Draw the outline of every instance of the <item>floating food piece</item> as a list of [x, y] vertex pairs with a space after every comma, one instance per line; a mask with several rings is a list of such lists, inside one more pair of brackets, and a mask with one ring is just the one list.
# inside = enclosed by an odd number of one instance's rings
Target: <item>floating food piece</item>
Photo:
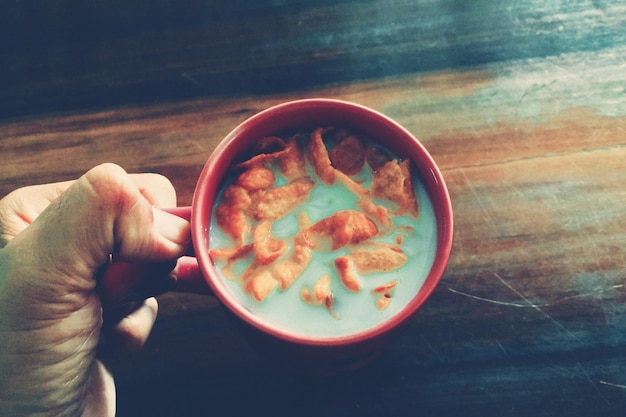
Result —
[[389, 211], [385, 206], [376, 205], [369, 196], [361, 197], [357, 203], [358, 207], [365, 213], [375, 219], [383, 225], [388, 226], [392, 223], [389, 215]]
[[358, 183], [346, 174], [340, 171], [336, 171], [336, 180], [340, 181], [347, 189], [359, 198], [357, 204], [358, 207], [365, 213], [385, 226], [389, 226], [391, 222], [388, 209], [383, 206], [376, 205], [371, 198], [369, 190]]
[[371, 190], [374, 197], [381, 198], [385, 198], [393, 202], [397, 202], [403, 198], [404, 186], [404, 176], [400, 167], [396, 160], [391, 160], [378, 169], [374, 174]]
[[404, 193], [406, 200], [407, 210], [410, 215], [416, 219], [419, 215], [419, 206], [414, 187], [411, 169], [411, 161], [408, 159], [406, 159], [400, 163], [400, 164], [404, 177], [403, 188], [404, 186]]
[[223, 205], [217, 208], [216, 213], [217, 220], [220, 227], [237, 242], [241, 243], [245, 242], [245, 238], [249, 230], [249, 226], [246, 217], [242, 211], [228, 205]]
[[219, 226], [238, 243], [243, 244], [246, 236], [249, 231], [249, 225], [244, 212], [252, 203], [252, 199], [243, 187], [233, 184], [226, 189], [223, 196], [223, 202], [216, 210], [216, 218]]
[[252, 203], [252, 199], [250, 195], [246, 189], [238, 185], [234, 184], [226, 189], [223, 196], [223, 204], [231, 205], [238, 209], [244, 210], [248, 208]]
[[[419, 211], [409, 159], [401, 161], [385, 150], [347, 130], [331, 127], [319, 127], [311, 133], [297, 133], [286, 139], [269, 135], [258, 142], [249, 159], [233, 166], [239, 176], [225, 190], [215, 212], [217, 225], [234, 240], [234, 246], [210, 250], [210, 257], [219, 260], [224, 277], [240, 282], [244, 290], [256, 300], [262, 301], [278, 288], [283, 291], [289, 288], [305, 271], [313, 259], [313, 251], [333, 251], [346, 248], [348, 254], [336, 253], [334, 264], [342, 284], [355, 297], [361, 290], [365, 274], [392, 271], [406, 265], [408, 258], [401, 248], [405, 237], [402, 230], [410, 226], [393, 225], [394, 216], [407, 215], [417, 218]], [[355, 201], [350, 192], [356, 197], [356, 207], [332, 207], [331, 215], [314, 223], [309, 216], [319, 213], [317, 204], [312, 205], [312, 212], [297, 209], [308, 202], [314, 187], [337, 184], [333, 192], [346, 193], [347, 201]], [[301, 298], [310, 305], [323, 306], [336, 318], [333, 308], [336, 301], [331, 290], [331, 275], [325, 274], [310, 288], [302, 287]], [[298, 231], [283, 240], [272, 236], [273, 222], [293, 213], [297, 218]], [[378, 309], [387, 308], [397, 284], [396, 280], [373, 289]], [[377, 236], [392, 236], [395, 244], [376, 242]], [[284, 226], [292, 228], [292, 219], [287, 219]], [[240, 266], [247, 269], [242, 275]], [[371, 170], [371, 183], [367, 165]]]
[[383, 310], [387, 308], [389, 306], [391, 299], [390, 297], [382, 296], [376, 300], [376, 306], [379, 310]]
[[209, 252], [210, 256], [214, 261], [219, 260], [223, 260], [227, 261], [222, 270], [225, 277], [232, 280], [237, 280], [237, 276], [233, 271], [233, 267], [235, 262], [246, 257], [253, 249], [253, 244], [246, 244], [246, 245], [229, 248], [224, 248], [214, 249]]
[[271, 155], [275, 155], [280, 153], [286, 149], [286, 143], [283, 138], [276, 136], [268, 136], [258, 141], [253, 150], [256, 155], [255, 156], [266, 154]]
[[271, 236], [271, 227], [272, 223], [268, 221], [263, 221], [256, 226], [253, 233], [253, 247], [257, 261], [262, 265], [267, 265], [273, 262], [281, 256], [287, 250], [287, 244], [284, 240], [276, 239]]
[[330, 312], [333, 317], [337, 319], [338, 317], [333, 310], [334, 302], [334, 297], [331, 288], [331, 275], [325, 274], [317, 280], [312, 292], [308, 287], [304, 286], [301, 291], [301, 299], [312, 306], [323, 306]]
[[300, 238], [295, 238], [293, 251], [287, 259], [282, 262], [277, 262], [273, 267], [273, 273], [275, 277], [280, 283], [281, 290], [284, 290], [291, 286], [294, 281], [301, 275], [311, 261], [312, 255], [309, 249]]
[[375, 146], [373, 146], [368, 148], [365, 152], [365, 158], [372, 170], [375, 171], [379, 170], [380, 168], [393, 159], [390, 155], [380, 148]]
[[409, 167], [409, 160], [405, 160], [401, 165], [397, 160], [392, 160], [384, 164], [379, 170], [374, 172], [374, 176], [371, 188], [372, 196], [386, 199], [394, 203], [398, 206], [397, 215], [402, 215], [408, 212], [415, 217], [417, 217], [418, 210]]
[[330, 160], [333, 167], [348, 175], [353, 175], [360, 172], [365, 162], [365, 148], [362, 142], [354, 135], [350, 135], [341, 140], [338, 144], [331, 149], [330, 156]]
[[361, 248], [353, 250], [348, 255], [353, 262], [358, 272], [362, 274], [367, 274], [377, 272], [387, 272], [402, 267], [408, 260], [407, 255], [397, 246], [382, 244], [370, 245], [370, 248]]
[[377, 296], [376, 303], [376, 307], [380, 310], [386, 309], [390, 302], [393, 294], [392, 293], [396, 286], [398, 282], [397, 280], [393, 280], [392, 282], [379, 286], [373, 289], [372, 293]]
[[377, 294], [385, 294], [389, 292], [396, 287], [396, 286], [398, 282], [396, 279], [391, 282], [377, 287], [372, 290], [372, 293]]
[[302, 177], [306, 175], [306, 164], [303, 151], [299, 145], [297, 137], [293, 137], [287, 141], [285, 151], [279, 159], [281, 172], [287, 179], [294, 179]]
[[301, 178], [281, 187], [271, 188], [262, 195], [255, 210], [255, 218], [258, 220], [277, 220], [283, 217], [294, 209], [306, 202], [312, 189], [315, 184], [310, 178]]
[[344, 256], [341, 256], [335, 259], [335, 266], [339, 274], [340, 279], [345, 288], [353, 292], [359, 292], [361, 288], [360, 285], [359, 280], [356, 274], [354, 266], [348, 257]]
[[210, 250], [210, 254], [213, 259], [223, 259], [231, 261], [239, 259], [247, 255], [253, 248], [253, 244], [248, 244], [246, 245], [233, 247], [214, 249]]
[[335, 169], [332, 165], [328, 153], [327, 149], [322, 137], [323, 128], [318, 128], [311, 134], [308, 146], [308, 151], [309, 161], [313, 167], [316, 173], [324, 184], [329, 185], [333, 184], [335, 180]]
[[235, 183], [248, 191], [256, 191], [265, 189], [271, 187], [274, 183], [276, 178], [273, 172], [269, 169], [262, 166], [254, 166], [240, 174]]
[[254, 151], [254, 156], [249, 159], [235, 165], [234, 166], [235, 169], [247, 169], [256, 166], [262, 166], [277, 160], [286, 152], [286, 144], [283, 138], [271, 136], [270, 137], [266, 137], [259, 141], [255, 147]]
[[378, 228], [375, 223], [364, 214], [354, 210], [343, 210], [337, 212], [331, 216], [321, 220], [309, 228], [304, 231], [305, 238], [312, 248], [318, 250], [324, 250], [326, 246], [326, 241], [330, 238], [332, 251], [338, 249], [350, 244], [357, 244], [366, 240], [374, 236], [378, 233]]
[[246, 292], [250, 294], [258, 301], [262, 301], [275, 289], [279, 282], [274, 278], [269, 270], [263, 269], [255, 269], [250, 276], [246, 279], [244, 287]]

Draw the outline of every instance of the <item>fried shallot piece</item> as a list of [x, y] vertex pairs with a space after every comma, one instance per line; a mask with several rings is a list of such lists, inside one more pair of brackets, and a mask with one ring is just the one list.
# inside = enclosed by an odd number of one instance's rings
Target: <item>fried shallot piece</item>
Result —
[[328, 152], [322, 136], [325, 128], [319, 128], [311, 133], [308, 146], [308, 158], [315, 171], [323, 183], [327, 185], [333, 184], [335, 180], [335, 168], [332, 166]]
[[253, 244], [245, 244], [247, 245], [224, 248], [213, 249], [208, 252], [213, 260], [225, 260], [227, 264], [221, 269], [225, 277], [232, 280], [236, 280], [238, 276], [234, 273], [233, 269], [235, 262], [247, 256], [253, 250]]
[[298, 235], [294, 241], [293, 251], [287, 259], [281, 262], [277, 262], [273, 267], [273, 276], [279, 281], [281, 290], [284, 290], [291, 286], [291, 285], [304, 271], [312, 259], [312, 255], [309, 249]]
[[252, 200], [246, 189], [238, 185], [234, 184], [225, 189], [222, 199], [222, 203], [216, 208], [216, 218], [219, 226], [230, 236], [237, 242], [241, 244], [245, 241], [245, 237], [249, 231], [249, 225], [245, 215], [245, 210], [251, 205]]
[[362, 274], [366, 274], [378, 272], [388, 272], [399, 268], [408, 262], [408, 256], [403, 252], [401, 248], [392, 245], [382, 244], [377, 244], [368, 248], [356, 249], [350, 252], [349, 257], [352, 260], [357, 271]]
[[403, 183], [405, 195], [406, 200], [407, 210], [411, 216], [415, 218], [419, 217], [419, 204], [416, 195], [413, 180], [410, 160], [406, 159], [400, 163], [400, 164], [404, 177], [404, 183]]
[[407, 213], [416, 218], [420, 214], [411, 176], [410, 167], [410, 160], [407, 159], [400, 163], [396, 160], [392, 160], [384, 164], [378, 171], [374, 171], [374, 176], [371, 188], [372, 195], [375, 197], [384, 198], [396, 204], [397, 208], [396, 215], [403, 215]]
[[281, 137], [270, 136], [262, 139], [258, 142], [253, 151], [254, 152], [254, 156], [246, 160], [235, 165], [234, 168], [239, 169], [243, 168], [246, 169], [255, 166], [261, 166], [279, 159], [286, 151], [286, 143]]
[[242, 258], [246, 256], [253, 248], [253, 244], [247, 244], [245, 245], [232, 247], [213, 249], [209, 251], [209, 253], [213, 260], [217, 260], [217, 259], [230, 261], [234, 261]]
[[345, 288], [353, 292], [359, 292], [361, 288], [358, 278], [356, 274], [354, 266], [349, 258], [345, 256], [341, 256], [336, 258], [334, 263], [337, 270], [339, 274], [340, 279]]
[[246, 292], [250, 294], [258, 301], [262, 301], [278, 286], [278, 281], [274, 278], [269, 270], [263, 269], [254, 269], [249, 276], [247, 276], [244, 282], [244, 288]]
[[389, 226], [391, 221], [388, 210], [386, 207], [375, 204], [372, 200], [369, 190], [349, 176], [341, 171], [337, 170], [335, 173], [337, 181], [341, 182], [349, 191], [359, 198], [357, 204], [360, 209], [365, 213], [385, 226]]
[[393, 159], [390, 155], [378, 147], [373, 146], [368, 148], [365, 152], [365, 157], [369, 165], [373, 171], [377, 171], [388, 162]]
[[330, 160], [333, 167], [348, 175], [353, 175], [360, 172], [365, 162], [365, 148], [362, 142], [354, 135], [351, 135], [344, 138], [331, 149], [330, 154]]
[[380, 310], [386, 309], [391, 301], [393, 295], [393, 291], [398, 284], [398, 280], [394, 280], [388, 283], [377, 287], [372, 290], [372, 294], [373, 294], [377, 297], [376, 302], [376, 307]]
[[281, 156], [279, 160], [281, 173], [288, 179], [296, 179], [306, 175], [305, 160], [303, 151], [299, 144], [296, 135], [286, 142], [285, 152]]
[[284, 240], [273, 238], [271, 235], [271, 227], [272, 223], [268, 221], [261, 221], [255, 228], [253, 234], [253, 247], [256, 259], [262, 265], [267, 265], [273, 262], [281, 256], [287, 250], [287, 244]]
[[271, 187], [274, 183], [276, 178], [273, 172], [268, 168], [261, 166], [254, 166], [240, 174], [235, 182], [238, 185], [251, 192], [265, 189]]
[[310, 247], [316, 250], [324, 250], [328, 245], [329, 238], [333, 250], [339, 249], [349, 244], [357, 244], [366, 240], [374, 236], [378, 233], [378, 228], [376, 224], [364, 214], [360, 212], [352, 210], [339, 211], [327, 218], [321, 220], [303, 231], [304, 237]]
[[300, 178], [284, 186], [269, 189], [261, 196], [255, 210], [254, 216], [258, 220], [278, 220], [308, 200], [309, 195], [315, 184], [310, 178]]
[[324, 306], [335, 319], [339, 318], [333, 310], [334, 298], [331, 288], [331, 275], [325, 274], [316, 281], [312, 290], [305, 286], [301, 289], [301, 299], [311, 306]]

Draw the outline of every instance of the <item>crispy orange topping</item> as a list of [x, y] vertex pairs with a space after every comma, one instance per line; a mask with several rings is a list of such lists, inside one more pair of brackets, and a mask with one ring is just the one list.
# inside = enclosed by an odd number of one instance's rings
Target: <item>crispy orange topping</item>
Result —
[[343, 210], [318, 222], [303, 232], [314, 249], [322, 250], [326, 247], [325, 243], [329, 238], [331, 243], [331, 249], [334, 250], [341, 248], [349, 244], [357, 244], [375, 236], [378, 232], [378, 228], [375, 223], [364, 214], [360, 212], [352, 210]]
[[[334, 262], [336, 273], [322, 275], [311, 288], [303, 286], [300, 292], [301, 299], [312, 306], [324, 306], [334, 317], [338, 318], [333, 309], [336, 300], [331, 288], [336, 276], [348, 291], [358, 293], [368, 284], [364, 276], [373, 273], [394, 271], [407, 263], [408, 257], [401, 248], [408, 226], [393, 226], [393, 217], [408, 214], [416, 218], [420, 213], [413, 183], [410, 161], [394, 159], [384, 150], [345, 130], [319, 127], [308, 135], [298, 133], [286, 139], [273, 136], [260, 140], [250, 158], [233, 166], [239, 173], [234, 182], [224, 190], [221, 203], [215, 210], [217, 225], [234, 240], [234, 247], [212, 249], [210, 254], [214, 259], [226, 261], [222, 270], [229, 279], [239, 279], [244, 290], [258, 301], [264, 301], [274, 290], [285, 291], [302, 275], [310, 263], [315, 251], [338, 252]], [[326, 185], [338, 183], [356, 197], [356, 208], [347, 209], [340, 208], [331, 215], [316, 222], [311, 221], [306, 211], [297, 210], [310, 199], [316, 180]], [[298, 216], [299, 231], [286, 238], [276, 238], [272, 233], [274, 223], [293, 212]], [[377, 308], [384, 310], [389, 304], [399, 281], [395, 280], [372, 289]], [[241, 277], [235, 277], [233, 265], [243, 258], [249, 264]], [[400, 229], [404, 230], [395, 237], [395, 245], [376, 242], [375, 238], [392, 234]], [[362, 178], [370, 178], [361, 174], [368, 168], [371, 172], [371, 184]]]
[[394, 203], [398, 208], [396, 212], [397, 215], [402, 215], [408, 212], [416, 218], [418, 213], [417, 202], [411, 178], [410, 169], [407, 160], [399, 164], [397, 160], [391, 160], [374, 172], [374, 179], [372, 185], [372, 196], [385, 198]]
[[235, 183], [240, 186], [249, 191], [257, 191], [271, 187], [274, 183], [275, 179], [275, 175], [270, 169], [260, 166], [256, 166], [247, 170], [240, 174]]
[[372, 293], [377, 296], [376, 303], [377, 308], [380, 310], [387, 308], [392, 298], [392, 293], [396, 286], [399, 281], [395, 280], [394, 281], [378, 287], [372, 290]]
[[368, 274], [376, 272], [388, 272], [401, 267], [408, 261], [407, 255], [403, 252], [401, 248], [392, 245], [378, 244], [367, 248], [355, 249], [350, 253], [349, 258], [353, 261], [358, 272], [362, 274]]
[[304, 155], [302, 150], [298, 143], [297, 137], [292, 137], [286, 144], [285, 152], [280, 159], [280, 166], [281, 172], [287, 179], [294, 179], [306, 176], [306, 172]]
[[314, 183], [310, 178], [301, 178], [287, 185], [270, 189], [263, 194], [260, 199], [256, 208], [255, 217], [258, 220], [277, 220], [282, 218], [294, 209], [306, 202], [309, 196], [310, 191], [313, 189]]
[[245, 288], [248, 293], [252, 294], [257, 301], [263, 301], [277, 286], [278, 282], [272, 275], [270, 271], [266, 270], [255, 270], [248, 279], [245, 284]]
[[291, 286], [296, 279], [301, 275], [311, 261], [312, 255], [308, 247], [302, 243], [299, 239], [296, 239], [294, 243], [294, 247], [290, 256], [285, 260], [274, 265], [274, 274], [280, 283], [281, 289], [286, 289]]
[[254, 229], [253, 238], [253, 247], [257, 261], [262, 265], [267, 265], [273, 262], [281, 256], [287, 250], [287, 243], [283, 240], [273, 238], [270, 234], [272, 222], [267, 221], [263, 221]]
[[310, 138], [308, 147], [309, 155], [309, 160], [322, 182], [327, 185], [333, 184], [335, 180], [335, 169], [331, 163], [325, 143], [323, 141], [322, 134], [324, 130], [322, 127], [313, 132]]
[[360, 284], [353, 265], [349, 258], [345, 256], [341, 256], [335, 259], [335, 266], [339, 274], [341, 281], [346, 288], [351, 291], [355, 292], [359, 292], [361, 288]]
[[351, 135], [340, 141], [330, 152], [330, 160], [335, 168], [348, 175], [353, 175], [359, 173], [361, 170], [365, 161], [365, 148], [362, 142], [355, 136]]

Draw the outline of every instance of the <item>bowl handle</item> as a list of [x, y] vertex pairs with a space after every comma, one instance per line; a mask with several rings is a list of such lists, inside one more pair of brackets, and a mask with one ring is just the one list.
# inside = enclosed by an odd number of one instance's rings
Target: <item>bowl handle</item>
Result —
[[[140, 306], [146, 298], [159, 295], [170, 291], [214, 295], [206, 282], [195, 256], [182, 256], [176, 260], [167, 262], [133, 263], [114, 260], [103, 268], [97, 279], [97, 285], [96, 290], [101, 300], [105, 322], [113, 322], [118, 321]], [[177, 207], [163, 210], [189, 221], [191, 216], [191, 207]]]

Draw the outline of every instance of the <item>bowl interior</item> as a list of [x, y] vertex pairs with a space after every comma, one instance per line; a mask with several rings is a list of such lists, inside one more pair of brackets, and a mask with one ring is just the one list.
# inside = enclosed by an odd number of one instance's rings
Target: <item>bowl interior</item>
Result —
[[[308, 344], [338, 345], [365, 340], [377, 336], [398, 325], [409, 317], [425, 302], [436, 286], [447, 264], [452, 244], [452, 210], [447, 188], [439, 170], [429, 153], [415, 137], [394, 121], [375, 111], [353, 103], [324, 99], [307, 99], [282, 104], [268, 109], [253, 116], [234, 129], [216, 148], [207, 161], [199, 178], [194, 195], [192, 217], [192, 232], [195, 251], [201, 268], [207, 282], [221, 302], [242, 319], [262, 331], [283, 339]], [[399, 156], [411, 158], [430, 198], [435, 214], [437, 234], [437, 246], [433, 265], [421, 289], [406, 307], [401, 312], [379, 326], [364, 332], [344, 337], [324, 339], [305, 338], [293, 335], [262, 321], [240, 305], [225, 286], [215, 268], [209, 255], [209, 241], [210, 219], [214, 202], [224, 176], [234, 161], [238, 161], [259, 139], [270, 135], [328, 125], [341, 126], [364, 134], [376, 140]]]

